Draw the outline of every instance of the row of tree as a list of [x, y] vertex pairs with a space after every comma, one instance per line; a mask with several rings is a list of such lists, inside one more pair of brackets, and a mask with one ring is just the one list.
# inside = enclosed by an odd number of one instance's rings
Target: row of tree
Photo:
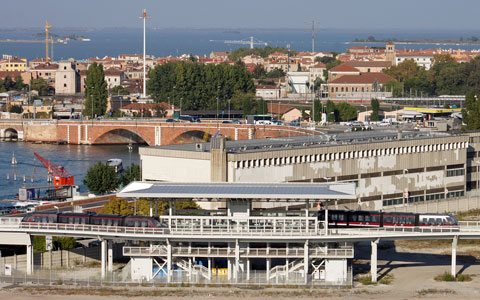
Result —
[[[288, 54], [288, 49], [281, 47], [277, 47], [265, 46], [267, 47], [250, 49], [248, 48], [240, 48], [235, 50], [229, 54], [229, 60], [236, 62], [242, 58], [249, 55], [254, 55], [259, 56], [265, 58], [274, 53], [278, 52], [286, 54]], [[294, 56], [298, 53], [294, 50], [290, 50], [290, 55]]]
[[115, 172], [114, 168], [110, 167], [107, 163], [98, 162], [89, 169], [83, 182], [90, 192], [97, 194], [103, 194], [114, 191], [119, 187], [122, 187], [133, 181], [141, 179], [141, 174], [139, 165], [134, 164], [130, 165], [126, 170], [119, 175]]
[[394, 97], [407, 96], [450, 95], [461, 95], [465, 94], [470, 90], [479, 90], [480, 86], [480, 56], [468, 62], [459, 63], [449, 55], [445, 55], [435, 55], [431, 69], [426, 71], [423, 67], [418, 66], [413, 60], [407, 60], [384, 71], [384, 72], [396, 79], [385, 84], [384, 89], [388, 91], [392, 91]]
[[172, 62], [166, 64], [157, 66], [149, 72], [148, 91], [151, 97], [157, 102], [169, 102], [177, 106], [182, 106], [182, 110], [214, 110], [218, 107], [221, 110], [226, 109], [228, 104], [228, 100], [233, 98], [236, 93], [254, 93], [255, 89], [253, 81], [250, 73], [246, 71], [242, 64], [228, 65], [229, 64], [209, 65], [195, 63], [177, 62]]
[[25, 85], [21, 76], [19, 75], [15, 76], [14, 80], [9, 76], [8, 75], [3, 79], [0, 78], [0, 92], [5, 92], [13, 90], [20, 91], [26, 87], [28, 85]]

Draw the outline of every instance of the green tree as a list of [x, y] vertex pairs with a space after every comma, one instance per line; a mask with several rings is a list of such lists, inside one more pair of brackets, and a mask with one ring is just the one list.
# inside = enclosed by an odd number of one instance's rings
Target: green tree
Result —
[[257, 102], [257, 106], [256, 113], [260, 115], [268, 114], [268, 105], [266, 101], [261, 98]]
[[109, 90], [110, 95], [129, 95], [129, 93], [123, 86], [119, 85], [114, 87]]
[[312, 111], [313, 109], [313, 111], [312, 115], [315, 122], [319, 122], [321, 121], [322, 109], [322, 105], [320, 99], [316, 98], [314, 101]]
[[327, 119], [329, 122], [335, 122], [336, 120], [336, 113], [335, 104], [330, 100], [329, 99], [326, 103], [326, 107]]
[[336, 105], [336, 109], [338, 112], [339, 120], [342, 121], [346, 121], [353, 120], [357, 118], [358, 111], [357, 111], [356, 107], [346, 102], [341, 102]]
[[129, 185], [128, 184], [133, 181], [137, 181], [141, 180], [141, 177], [140, 166], [132, 163], [129, 167], [127, 167], [125, 171], [121, 174], [120, 179], [120, 184], [123, 186]]
[[113, 197], [104, 206], [101, 210], [101, 213], [108, 214], [133, 215], [133, 209], [132, 207], [126, 199], [121, 198]]
[[462, 109], [463, 122], [466, 124], [466, 130], [476, 130], [480, 129], [480, 96], [473, 91], [469, 91], [466, 96], [465, 103], [465, 108]]
[[86, 96], [84, 112], [83, 112], [85, 116], [101, 116], [105, 115], [107, 104], [108, 91], [107, 90], [107, 84], [104, 78], [103, 66], [95, 62], [87, 69], [87, 76], [85, 80], [85, 94]]
[[46, 241], [45, 236], [33, 236], [33, 248], [35, 252], [45, 252], [46, 250]]
[[281, 78], [285, 77], [285, 72], [281, 69], [275, 68], [275, 69], [267, 73], [266, 76], [268, 78]]
[[45, 96], [49, 94], [49, 93], [52, 89], [48, 84], [43, 78], [40, 78], [36, 79], [32, 79], [30, 83], [31, 87], [31, 90], [33, 90], [37, 91], [40, 96]]
[[257, 79], [264, 78], [265, 78], [266, 74], [267, 74], [263, 66], [264, 65], [258, 64], [254, 69], [252, 73], [253, 77]]
[[9, 91], [13, 89], [15, 85], [15, 83], [9, 75], [8, 75], [4, 78], [3, 85], [6, 91]]
[[375, 98], [371, 100], [372, 112], [370, 116], [370, 120], [373, 121], [379, 121], [379, 109], [380, 105], [378, 99]]
[[52, 239], [53, 245], [53, 250], [63, 250], [74, 249], [76, 244], [76, 239], [72, 237], [55, 237], [55, 235]]
[[22, 106], [16, 105], [9, 105], [8, 110], [8, 112], [12, 113], [16, 113], [19, 114], [23, 112], [23, 110]]
[[16, 77], [15, 75], [15, 82], [14, 89], [20, 91], [25, 87], [25, 85], [23, 81], [23, 77], [22, 79], [21, 75], [17, 75]]
[[404, 87], [403, 83], [401, 83], [396, 80], [390, 80], [383, 85], [383, 90], [387, 92], [392, 92], [392, 96], [395, 97], [401, 97], [403, 92]]
[[85, 178], [82, 182], [85, 184], [89, 191], [95, 194], [103, 194], [114, 191], [117, 187], [119, 182], [117, 175], [112, 167], [109, 167], [107, 163], [98, 162], [88, 170]]

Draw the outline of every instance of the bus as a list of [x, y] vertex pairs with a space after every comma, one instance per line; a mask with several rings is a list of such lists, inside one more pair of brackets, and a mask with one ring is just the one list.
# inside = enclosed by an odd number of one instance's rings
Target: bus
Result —
[[275, 121], [276, 123], [276, 116], [268, 115], [248, 115], [246, 121], [247, 124], [264, 125], [270, 125], [274, 124]]

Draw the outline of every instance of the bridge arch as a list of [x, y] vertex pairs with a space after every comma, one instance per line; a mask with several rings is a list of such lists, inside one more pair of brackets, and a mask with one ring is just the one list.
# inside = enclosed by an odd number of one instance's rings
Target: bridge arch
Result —
[[201, 130], [190, 130], [184, 132], [173, 138], [169, 144], [184, 144], [193, 143], [204, 142], [205, 136], [206, 134], [207, 138], [207, 142], [211, 140], [212, 135], [209, 133], [205, 131]]
[[3, 137], [6, 140], [18, 140], [18, 131], [16, 129], [12, 128], [8, 128], [4, 130]]
[[130, 144], [128, 143], [135, 144], [149, 144], [142, 136], [135, 132], [125, 129], [119, 128], [117, 129], [113, 129], [103, 133], [94, 140], [91, 144]]

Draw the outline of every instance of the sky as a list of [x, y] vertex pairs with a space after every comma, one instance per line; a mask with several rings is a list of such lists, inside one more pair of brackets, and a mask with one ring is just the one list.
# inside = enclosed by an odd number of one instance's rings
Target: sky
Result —
[[157, 28], [306, 28], [313, 19], [319, 28], [352, 29], [405, 29], [419, 31], [433, 31], [450, 30], [455, 31], [480, 29], [480, 20], [478, 16], [480, 0], [327, 0], [156, 0], [18, 0], [12, 1], [2, 0], [0, 7], [0, 29], [13, 28], [43, 27], [47, 18], [55, 28], [69, 27], [108, 28], [131, 27], [141, 27], [142, 23], [139, 17], [144, 7], [152, 18], [147, 21], [149, 26]]

